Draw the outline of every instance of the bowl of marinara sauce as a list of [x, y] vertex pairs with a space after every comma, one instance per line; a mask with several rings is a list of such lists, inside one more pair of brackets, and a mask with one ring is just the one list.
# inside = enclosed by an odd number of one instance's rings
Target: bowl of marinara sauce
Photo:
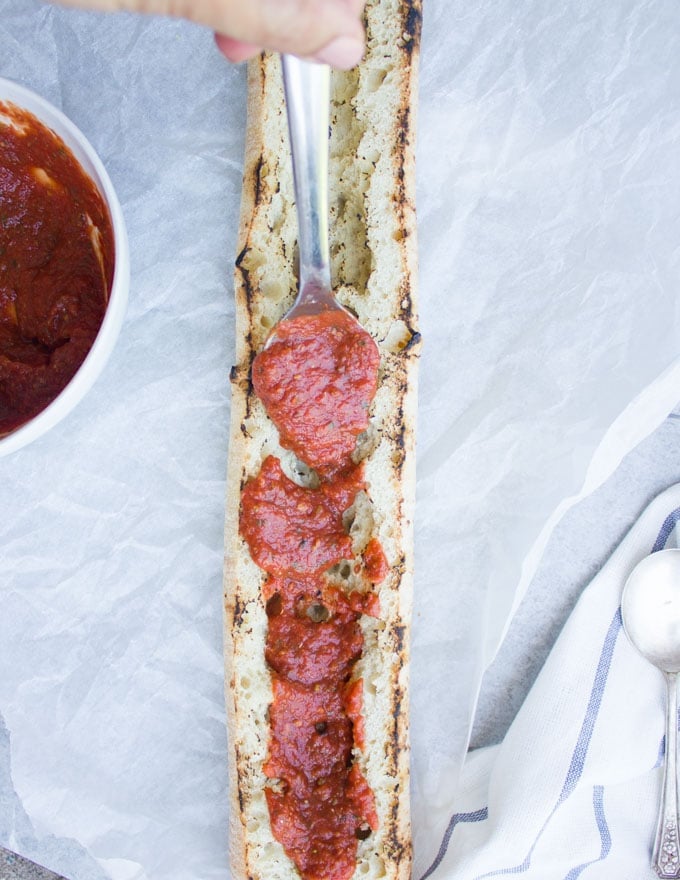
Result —
[[101, 373], [119, 334], [127, 302], [130, 276], [127, 235], [119, 201], [103, 164], [85, 137], [68, 118], [36, 93], [0, 77], [0, 456], [17, 450], [49, 430], [80, 401]]

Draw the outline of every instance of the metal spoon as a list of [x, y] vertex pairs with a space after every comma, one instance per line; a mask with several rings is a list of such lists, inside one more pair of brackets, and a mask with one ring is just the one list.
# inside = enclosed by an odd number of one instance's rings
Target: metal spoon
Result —
[[656, 837], [652, 854], [652, 867], [660, 878], [680, 878], [680, 838], [678, 824], [677, 741], [678, 714], [677, 709], [677, 677], [680, 670], [680, 549], [668, 549], [648, 555], [634, 568], [625, 585], [622, 597], [621, 610], [624, 628], [631, 642], [644, 657], [664, 673], [667, 686], [666, 717], [666, 742], [663, 783]]
[[[299, 259], [299, 286], [297, 298], [282, 320], [332, 310], [345, 311], [335, 298], [331, 286], [328, 234], [328, 173], [330, 86], [330, 69], [327, 65], [304, 61], [289, 55], [281, 55], [292, 158], [298, 225]], [[267, 347], [276, 337], [276, 327], [267, 339]]]

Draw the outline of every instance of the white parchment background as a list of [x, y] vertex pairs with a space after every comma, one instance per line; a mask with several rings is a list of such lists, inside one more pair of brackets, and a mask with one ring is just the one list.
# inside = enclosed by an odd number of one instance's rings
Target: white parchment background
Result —
[[[94, 143], [112, 176], [127, 218], [132, 254], [132, 296], [124, 329], [107, 371], [74, 414], [34, 446], [0, 461], [0, 843], [79, 880], [226, 880], [226, 749], [222, 689], [221, 624], [223, 496], [233, 339], [232, 269], [239, 199], [245, 111], [243, 70], [225, 64], [205, 31], [185, 23], [67, 11], [30, 0], [0, 0], [0, 73], [38, 91], [67, 113]], [[412, 665], [413, 803], [417, 865], [429, 865], [452, 807], [479, 681], [561, 511], [604, 479], [628, 449], [655, 427], [680, 397], [678, 289], [680, 249], [680, 6], [673, 0], [561, 1], [425, 0], [418, 159], [422, 356], [419, 443], [416, 604]]]

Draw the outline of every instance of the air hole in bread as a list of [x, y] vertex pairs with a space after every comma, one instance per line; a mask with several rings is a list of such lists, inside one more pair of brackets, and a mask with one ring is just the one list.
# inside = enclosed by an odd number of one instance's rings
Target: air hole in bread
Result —
[[345, 105], [351, 104], [357, 93], [359, 82], [359, 69], [355, 68], [345, 73], [334, 73], [331, 78], [331, 103], [334, 108], [341, 111], [348, 110], [349, 114], [347, 121], [351, 124], [345, 124], [343, 128], [344, 132], [351, 132], [353, 112], [352, 108]]
[[[384, 862], [381, 858], [372, 858], [370, 860], [362, 859], [359, 863], [357, 869], [357, 873], [362, 876], [370, 876], [372, 880], [378, 880], [386, 876], [386, 872]], [[362, 840], [360, 837], [360, 845]]]
[[386, 876], [386, 871], [384, 861], [378, 857], [375, 857], [372, 861], [372, 876], [378, 880], [381, 878]]
[[260, 268], [266, 264], [266, 256], [267, 255], [251, 247], [247, 248], [240, 261], [240, 267], [250, 273]]
[[413, 335], [408, 326], [403, 321], [399, 320], [392, 323], [383, 344], [387, 350], [393, 353], [397, 353], [405, 348], [410, 341]]
[[282, 779], [278, 778], [273, 778], [265, 781], [265, 786], [278, 794], [285, 794], [288, 787], [286, 782]]
[[361, 576], [360, 570], [356, 571], [350, 561], [344, 560], [331, 567], [327, 573], [327, 577], [328, 583], [347, 594], [357, 590], [362, 592], [367, 588], [364, 580]]
[[357, 464], [361, 461], [371, 456], [377, 447], [380, 438], [374, 422], [371, 421], [365, 431], [358, 435], [356, 447], [352, 457], [353, 461]]
[[390, 69], [385, 68], [377, 68], [379, 69], [369, 70], [365, 78], [366, 88], [371, 92], [376, 92], [383, 83]]
[[356, 507], [354, 503], [353, 505], [344, 512], [343, 517], [343, 526], [346, 532], [350, 532], [355, 520], [356, 512]]
[[263, 281], [260, 285], [260, 290], [263, 296], [273, 302], [278, 302], [282, 301], [289, 291], [278, 281]]
[[370, 149], [364, 151], [359, 158], [359, 166], [363, 172], [369, 176], [373, 173], [377, 164], [381, 156], [381, 152], [375, 149]]
[[283, 199], [280, 193], [276, 193], [271, 196], [269, 206], [269, 226], [271, 234], [278, 234], [282, 228], [285, 218], [285, 212]]
[[330, 612], [327, 607], [320, 603], [313, 603], [307, 607], [305, 614], [312, 622], [317, 623], [326, 622], [330, 617]]
[[273, 862], [280, 857], [280, 850], [275, 843], [268, 842], [262, 849], [262, 857], [265, 862]]
[[299, 459], [291, 451], [282, 451], [280, 455], [281, 466], [284, 473], [289, 479], [297, 485], [303, 488], [315, 489], [319, 487], [319, 477], [315, 470], [310, 467]]
[[[250, 437], [254, 436], [258, 433], [259, 425], [258, 418], [252, 415], [245, 418], [242, 423], [242, 430]], [[244, 472], [244, 476], [248, 476], [248, 474]]]
[[266, 613], [269, 618], [277, 616], [281, 614], [283, 607], [283, 602], [281, 594], [277, 591], [267, 600], [266, 607]]
[[357, 495], [353, 504], [345, 513], [343, 517], [343, 523], [351, 537], [354, 552], [358, 555], [364, 550], [368, 542], [374, 533], [375, 525], [372, 502], [365, 491], [360, 491]]

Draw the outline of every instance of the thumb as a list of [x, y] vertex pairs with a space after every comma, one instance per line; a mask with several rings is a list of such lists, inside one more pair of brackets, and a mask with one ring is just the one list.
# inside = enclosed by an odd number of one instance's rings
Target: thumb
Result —
[[365, 38], [361, 17], [364, 0], [253, 0], [245, 3], [241, 0], [202, 0], [201, 4], [194, 2], [192, 15], [197, 20], [203, 2], [213, 7], [210, 21], [206, 21], [218, 34], [218, 44], [229, 60], [238, 61], [251, 56], [262, 48], [322, 61], [341, 68], [349, 68], [358, 63], [363, 55]]

